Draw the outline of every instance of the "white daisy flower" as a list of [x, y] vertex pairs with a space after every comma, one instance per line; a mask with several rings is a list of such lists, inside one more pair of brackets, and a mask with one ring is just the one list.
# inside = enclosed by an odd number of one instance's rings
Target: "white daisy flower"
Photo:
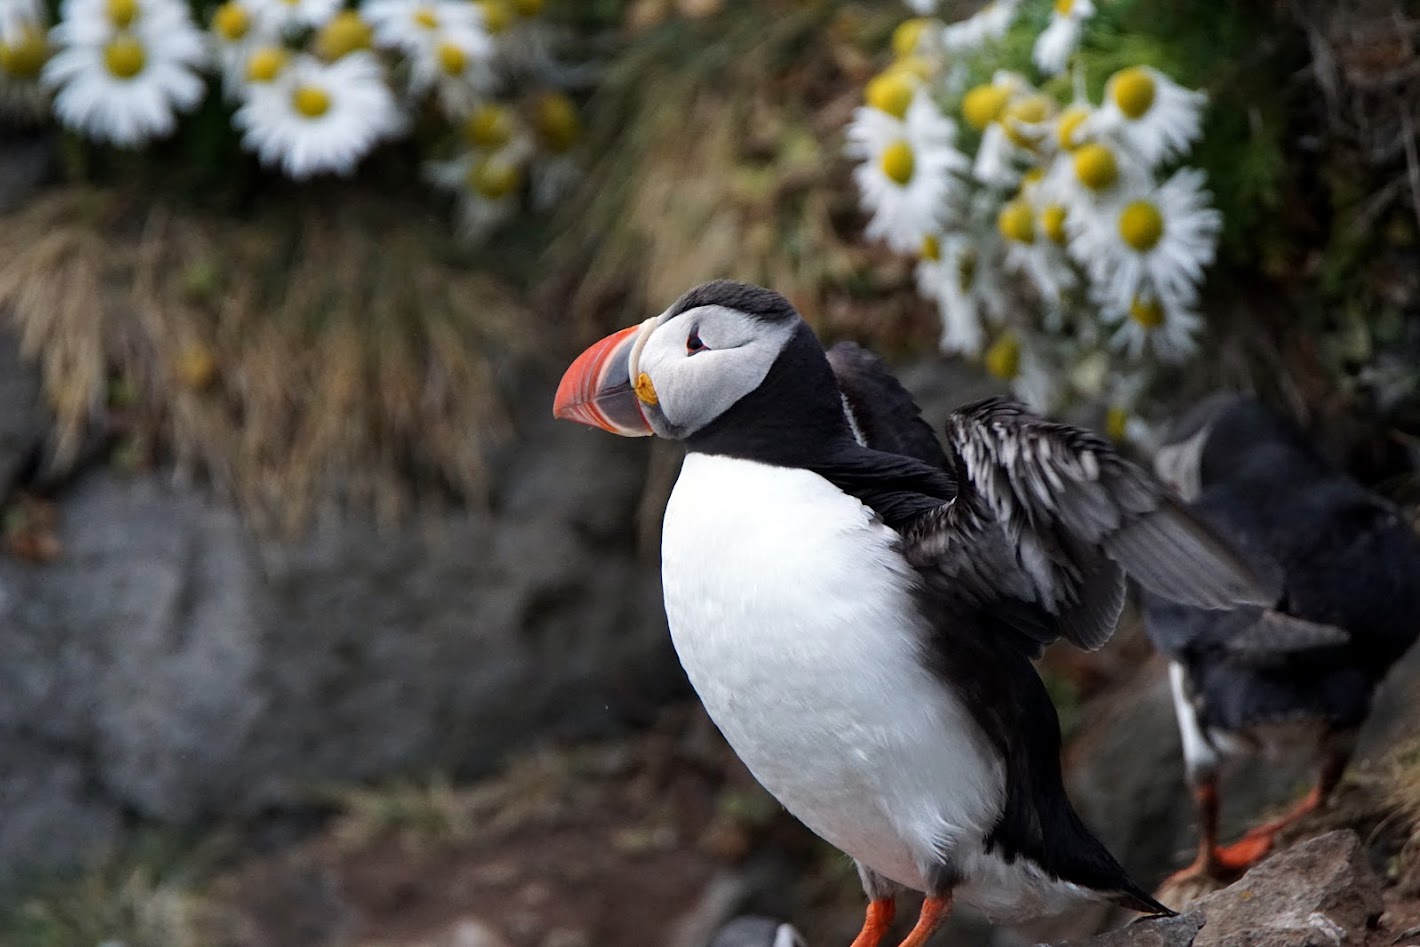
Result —
[[39, 0], [0, 0], [0, 42], [12, 46], [18, 46], [21, 40], [25, 39], [35, 26], [42, 26], [45, 20], [43, 4]]
[[364, 9], [380, 44], [403, 51], [409, 62], [409, 93], [417, 97], [435, 88], [442, 106], [449, 115], [455, 117], [466, 115], [491, 87], [494, 77], [492, 68], [496, 47], [486, 28], [483, 9], [467, 0], [371, 0]]
[[0, 35], [0, 114], [31, 120], [39, 119], [47, 112], [48, 97], [40, 82], [40, 75], [50, 53], [45, 27], [40, 19], [24, 20], [17, 16], [7, 21], [8, 27]]
[[466, 28], [485, 29], [484, 15], [480, 7], [466, 0], [368, 0], [361, 8], [362, 15], [373, 25], [377, 42], [383, 46], [400, 50], [409, 56], [429, 55], [435, 47], [440, 30]]
[[494, 230], [517, 212], [524, 175], [523, 153], [515, 146], [491, 153], [469, 152], [449, 161], [428, 163], [425, 169], [426, 178], [436, 186], [454, 193], [458, 201], [458, 234], [467, 241], [476, 242], [486, 239]]
[[1024, 275], [1034, 287], [1040, 299], [1052, 313], [1058, 313], [1062, 310], [1065, 296], [1078, 285], [1077, 276], [1066, 251], [1067, 235], [1064, 223], [1068, 210], [1061, 204], [1051, 204], [1041, 207], [1034, 204], [1028, 196], [1020, 195], [1003, 205], [998, 215], [997, 226], [1006, 246], [1004, 266], [1007, 271]]
[[1096, 13], [1092, 0], [1054, 0], [1051, 21], [1039, 36], [1034, 44], [1032, 58], [1044, 75], [1055, 75], [1065, 71], [1071, 57], [1078, 47], [1084, 22]]
[[374, 35], [372, 26], [355, 10], [341, 10], [322, 26], [313, 40], [312, 49], [322, 60], [332, 62], [352, 53], [373, 48]]
[[948, 52], [967, 53], [977, 50], [987, 43], [1001, 39], [1012, 25], [1021, 0], [992, 0], [971, 16], [945, 27], [942, 33], [942, 45]]
[[[64, 45], [85, 45], [106, 43], [119, 31], [157, 33], [167, 29], [196, 32], [191, 20], [189, 6], [182, 0], [64, 0], [60, 10]], [[51, 39], [57, 46], [61, 40], [56, 37]]]
[[944, 353], [974, 356], [980, 354], [985, 338], [981, 309], [972, 288], [976, 267], [976, 252], [967, 238], [959, 234], [942, 237], [929, 234], [924, 240], [915, 274], [918, 290], [921, 295], [937, 302], [942, 328], [939, 345]]
[[329, 21], [343, 6], [345, 0], [247, 0], [252, 9], [265, 27], [287, 35], [306, 28], [319, 28]]
[[536, 137], [538, 148], [531, 161], [532, 195], [534, 206], [545, 210], [560, 199], [571, 187], [580, 175], [580, 167], [572, 153], [580, 137], [581, 129], [575, 106], [568, 97], [558, 92], [545, 92], [535, 97], [532, 107], [531, 126]]
[[873, 214], [865, 230], [869, 239], [882, 239], [901, 253], [918, 250], [925, 236], [936, 231], [941, 220], [951, 209], [961, 184], [953, 175], [966, 170], [970, 163], [955, 147], [956, 125], [937, 108], [925, 91], [918, 90], [901, 120], [872, 107], [859, 107], [847, 131], [849, 142], [846, 150], [849, 155], [864, 160], [854, 171], [864, 207]]
[[115, 0], [102, 7], [87, 0], [66, 0], [65, 19], [50, 32], [50, 40], [58, 50], [42, 69], [41, 81], [56, 92], [53, 108], [62, 123], [96, 140], [126, 147], [173, 132], [176, 122], [175, 112], [189, 110], [201, 100], [206, 86], [199, 74], [206, 61], [205, 37], [192, 25], [185, 4]]
[[249, 60], [260, 49], [279, 45], [279, 34], [253, 7], [250, 0], [228, 0], [213, 11], [209, 30], [214, 52], [222, 77], [224, 93], [229, 101], [237, 101], [246, 86], [246, 73]]
[[919, 17], [928, 16], [936, 12], [938, 4], [938, 0], [903, 0], [911, 11]]
[[1113, 137], [1135, 151], [1152, 166], [1184, 153], [1201, 134], [1202, 109], [1207, 99], [1203, 92], [1187, 90], [1150, 66], [1135, 66], [1116, 72], [1106, 84], [1103, 104], [1082, 128], [1085, 133]]
[[1103, 398], [1105, 406], [1104, 428], [1106, 435], [1115, 441], [1129, 443], [1148, 453], [1154, 453], [1161, 439], [1159, 427], [1146, 419], [1140, 409], [1143, 397], [1149, 386], [1151, 379], [1144, 366], [1127, 367], [1115, 365], [1104, 369], [1110, 376]]
[[1185, 361], [1198, 351], [1203, 319], [1187, 304], [1164, 304], [1154, 297], [1142, 295], [1132, 297], [1123, 307], [1113, 298], [1101, 300], [1101, 317], [1108, 324], [1117, 326], [1111, 338], [1111, 345], [1124, 351], [1132, 359], [1141, 359], [1147, 352], [1161, 362], [1173, 364]]
[[1152, 177], [1149, 170], [1138, 156], [1120, 147], [1114, 142], [1088, 141], [1071, 151], [1061, 151], [1051, 160], [1039, 185], [1037, 199], [1041, 203], [1058, 203], [1067, 208], [1072, 227], [1082, 227], [1088, 218], [1100, 213], [1107, 213], [1120, 195], [1152, 187]]
[[369, 52], [354, 52], [328, 64], [306, 54], [297, 56], [270, 80], [250, 85], [245, 104], [234, 114], [233, 123], [243, 131], [243, 145], [267, 164], [279, 164], [287, 175], [298, 180], [323, 171], [349, 174], [363, 157], [381, 141], [402, 132], [402, 118], [385, 78], [380, 62]]
[[1184, 168], [1159, 187], [1127, 189], [1101, 207], [1097, 214], [1071, 215], [1067, 220], [1071, 253], [1087, 270], [1100, 295], [1119, 309], [1127, 309], [1136, 298], [1156, 299], [1171, 310], [1192, 304], [1205, 267], [1212, 262], [1222, 222], [1221, 214], [1209, 205], [1210, 194], [1204, 189], [1204, 173], [1196, 169]]
[[1042, 350], [1028, 335], [1012, 330], [1006, 330], [988, 347], [983, 357], [983, 364], [992, 376], [1010, 383], [1013, 394], [1034, 411], [1048, 413], [1056, 409], [1064, 390], [1063, 373], [1047, 361]]

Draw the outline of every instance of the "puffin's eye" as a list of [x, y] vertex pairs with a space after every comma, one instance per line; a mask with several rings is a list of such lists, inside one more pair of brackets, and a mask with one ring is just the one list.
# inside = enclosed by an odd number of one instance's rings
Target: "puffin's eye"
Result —
[[692, 329], [686, 343], [686, 349], [688, 354], [694, 354], [707, 348], [698, 335], [698, 327]]

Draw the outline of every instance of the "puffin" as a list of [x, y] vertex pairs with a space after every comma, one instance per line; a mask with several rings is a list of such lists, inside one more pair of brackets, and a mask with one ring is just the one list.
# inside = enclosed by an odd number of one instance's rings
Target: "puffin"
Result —
[[[1179, 418], [1154, 457], [1155, 473], [1174, 488], [1196, 514], [1281, 589], [1274, 607], [1207, 610], [1146, 592], [1144, 604], [1145, 633], [1166, 657], [1187, 778], [1195, 801], [1200, 841], [1194, 861], [1169, 879], [1176, 884], [1202, 877], [1225, 881], [1238, 876], [1271, 850], [1276, 834], [1325, 804], [1346, 770], [1378, 683], [1420, 635], [1420, 539], [1399, 507], [1366, 488], [1327, 461], [1297, 424], [1251, 396], [1224, 392], [1205, 399]], [[1315, 785], [1289, 812], [1252, 828], [1232, 845], [1218, 846], [1219, 772], [1223, 763], [1256, 754], [1274, 758], [1302, 753], [1316, 765]]]
[[1152, 474], [1124, 460], [1095, 434], [1044, 420], [1007, 399], [986, 399], [955, 410], [945, 423], [945, 446], [880, 358], [850, 342], [826, 350], [786, 297], [766, 288], [721, 279], [692, 288], [660, 313], [592, 344], [567, 368], [555, 395], [554, 416], [626, 436], [655, 435], [683, 443], [686, 454], [665, 511], [661, 545], [663, 598], [672, 641], [684, 670], [710, 717], [756, 779], [807, 827], [854, 860], [869, 903], [853, 947], [879, 947], [893, 921], [898, 895], [909, 889], [924, 894], [916, 924], [899, 947], [923, 947], [959, 900], [999, 923], [1055, 914], [1092, 898], [1156, 916], [1173, 913], [1134, 882], [1078, 815], [1063, 789], [1058, 716], [1031, 661], [1056, 638], [1090, 650], [1109, 639], [1124, 601], [1127, 574], [1164, 595], [1208, 609], [1274, 600], [1247, 562], [1175, 500]]
[[790, 924], [763, 916], [742, 916], [730, 920], [716, 932], [708, 947], [806, 947], [802, 935]]

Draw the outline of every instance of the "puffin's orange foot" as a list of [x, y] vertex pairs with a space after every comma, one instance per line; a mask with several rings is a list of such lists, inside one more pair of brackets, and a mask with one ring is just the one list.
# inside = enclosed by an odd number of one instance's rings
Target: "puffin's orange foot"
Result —
[[860, 932], [849, 947], [878, 947], [892, 924], [895, 914], [895, 900], [891, 898], [871, 900], [867, 907], [863, 926]]
[[1273, 845], [1274, 833], [1253, 831], [1246, 834], [1238, 841], [1230, 845], [1214, 848], [1213, 859], [1216, 865], [1215, 874], [1222, 876], [1240, 876], [1268, 854]]

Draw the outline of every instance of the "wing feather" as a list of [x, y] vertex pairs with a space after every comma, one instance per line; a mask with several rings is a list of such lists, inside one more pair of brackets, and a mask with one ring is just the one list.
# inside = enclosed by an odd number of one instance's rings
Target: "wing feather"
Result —
[[956, 410], [945, 427], [959, 492], [955, 500], [920, 517], [905, 532], [908, 558], [933, 585], [995, 613], [1019, 633], [1027, 651], [1062, 636], [1081, 648], [1096, 649], [1110, 637], [1124, 601], [1126, 574], [1163, 597], [1206, 608], [1273, 604], [1278, 596], [1226, 542], [1181, 506], [1153, 476], [1119, 456], [1107, 442], [1084, 430], [1043, 420], [1016, 403], [993, 397]]

